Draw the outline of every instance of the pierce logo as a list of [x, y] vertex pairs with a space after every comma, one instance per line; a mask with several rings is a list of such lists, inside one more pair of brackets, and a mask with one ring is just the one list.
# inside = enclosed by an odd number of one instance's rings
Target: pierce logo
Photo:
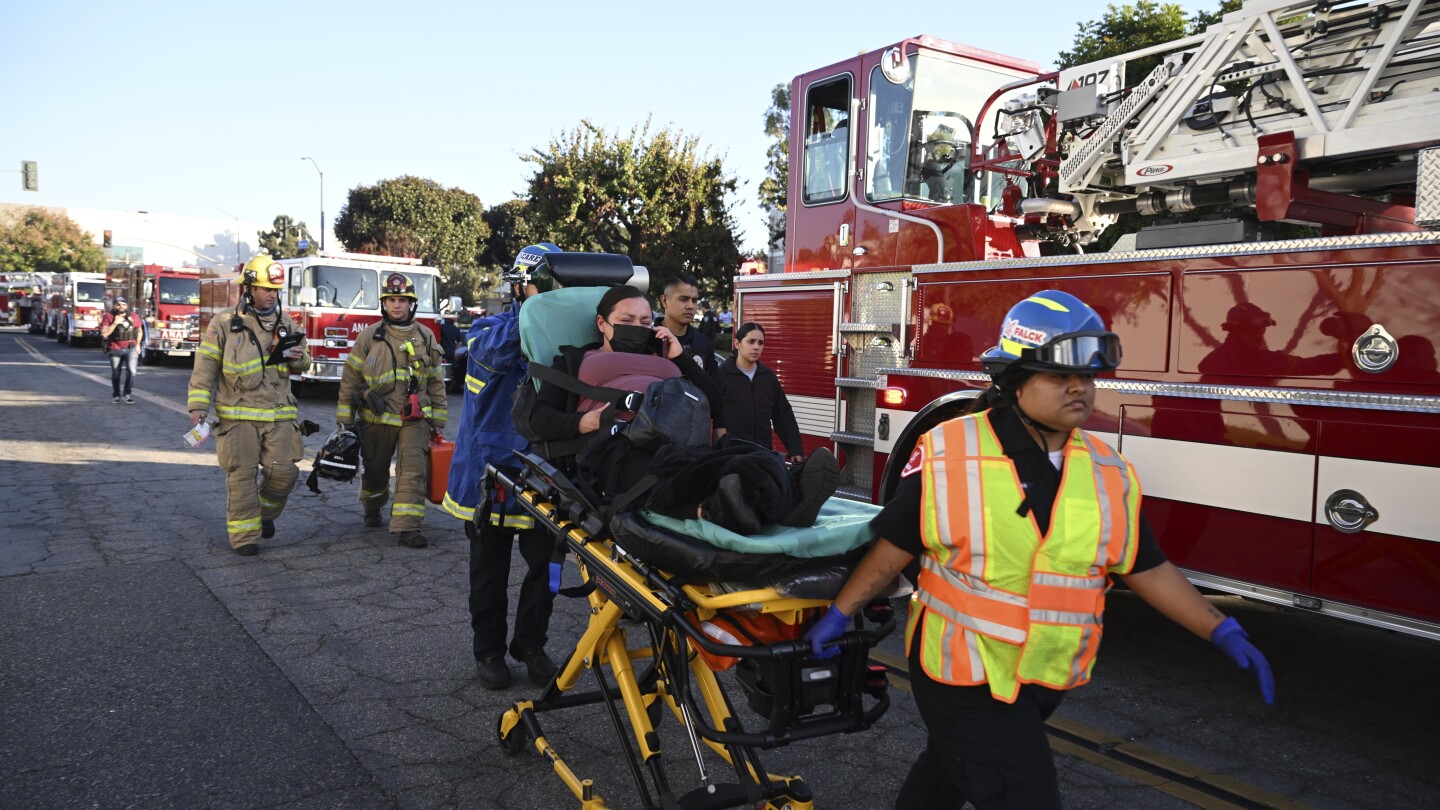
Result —
[[1003, 325], [1001, 336], [1005, 339], [1015, 340], [1037, 346], [1044, 344], [1048, 338], [1047, 332], [1025, 326], [1015, 319], [1007, 319]]
[[1140, 168], [1136, 173], [1138, 177], [1150, 177], [1162, 175], [1171, 171], [1174, 167], [1168, 164], [1154, 164]]

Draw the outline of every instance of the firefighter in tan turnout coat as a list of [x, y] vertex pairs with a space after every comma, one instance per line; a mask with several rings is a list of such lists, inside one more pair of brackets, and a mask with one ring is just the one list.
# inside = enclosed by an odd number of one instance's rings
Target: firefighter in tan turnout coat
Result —
[[390, 459], [396, 458], [396, 485], [389, 526], [401, 545], [420, 549], [428, 543], [419, 531], [424, 515], [428, 468], [429, 432], [443, 430], [448, 415], [439, 345], [430, 329], [414, 321], [418, 299], [412, 279], [396, 272], [388, 277], [381, 289], [382, 321], [360, 333], [348, 357], [340, 384], [337, 423], [349, 427], [359, 420], [363, 463], [360, 498], [367, 526], [378, 527], [382, 522], [380, 511], [389, 497]]
[[310, 359], [304, 340], [284, 352], [279, 364], [267, 363], [277, 345], [288, 336], [303, 334], [278, 305], [285, 278], [284, 267], [267, 256], [255, 256], [244, 266], [241, 277], [242, 295], [240, 304], [217, 314], [210, 322], [196, 354], [187, 397], [192, 426], [202, 423], [213, 409], [219, 421], [215, 431], [218, 464], [227, 474], [227, 534], [234, 552], [248, 557], [259, 552], [258, 540], [274, 535], [274, 521], [281, 513], [298, 477], [297, 462], [304, 456], [296, 400], [292, 394], [289, 375], [309, 367]]

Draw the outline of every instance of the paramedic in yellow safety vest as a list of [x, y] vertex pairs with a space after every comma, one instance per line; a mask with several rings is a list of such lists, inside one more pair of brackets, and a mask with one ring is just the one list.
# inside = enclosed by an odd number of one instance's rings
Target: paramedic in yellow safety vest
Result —
[[448, 415], [440, 348], [430, 329], [414, 321], [419, 300], [412, 280], [399, 272], [386, 278], [381, 290], [382, 320], [359, 335], [347, 359], [340, 383], [337, 422], [350, 429], [359, 419], [363, 468], [360, 497], [367, 527], [382, 526], [380, 511], [389, 498], [390, 460], [396, 458], [396, 483], [389, 528], [402, 546], [424, 548], [428, 542], [419, 529], [424, 518], [430, 432], [443, 430]]
[[830, 656], [856, 611], [876, 596], [918, 555], [921, 567], [905, 637], [915, 699], [929, 735], [897, 798], [896, 808], [960, 807], [968, 800], [978, 808], [1059, 808], [1061, 795], [1043, 724], [1067, 691], [1088, 682], [1099, 645], [1104, 601], [1111, 573], [1172, 621], [1216, 645], [1236, 664], [1257, 674], [1265, 702], [1273, 702], [1274, 681], [1269, 665], [1233, 618], [1226, 618], [1167, 561], [1140, 515], [1141, 491], [1135, 471], [1122, 456], [1080, 427], [1094, 411], [1095, 375], [1116, 369], [1121, 359], [1119, 341], [1090, 307], [1067, 293], [1043, 290], [1015, 305], [1006, 316], [998, 344], [980, 356], [993, 384], [964, 416], [943, 423], [924, 434], [906, 465], [896, 494], [872, 523], [879, 537], [823, 617], [807, 634], [816, 655]]
[[306, 370], [311, 360], [304, 340], [284, 351], [280, 364], [269, 364], [274, 349], [282, 340], [304, 334], [284, 313], [278, 300], [285, 281], [285, 268], [267, 256], [255, 256], [242, 268], [242, 296], [240, 304], [212, 317], [196, 354], [187, 397], [192, 426], [205, 421], [212, 408], [219, 420], [215, 429], [217, 460], [227, 476], [227, 533], [233, 551], [247, 557], [259, 553], [258, 540], [274, 536], [275, 524], [298, 477], [297, 461], [304, 455], [296, 401], [291, 392], [290, 374]]

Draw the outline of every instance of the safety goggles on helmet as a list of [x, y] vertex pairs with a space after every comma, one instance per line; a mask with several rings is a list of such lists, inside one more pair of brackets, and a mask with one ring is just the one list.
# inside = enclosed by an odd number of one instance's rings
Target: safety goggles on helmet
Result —
[[267, 256], [256, 256], [247, 262], [242, 271], [242, 285], [277, 290], [283, 288], [285, 279], [285, 267]]
[[1077, 373], [1100, 373], [1113, 370], [1119, 366], [1122, 358], [1121, 344], [1118, 336], [1110, 331], [1093, 330], [1063, 334], [1037, 347], [1022, 349], [1018, 365], [1032, 370]]

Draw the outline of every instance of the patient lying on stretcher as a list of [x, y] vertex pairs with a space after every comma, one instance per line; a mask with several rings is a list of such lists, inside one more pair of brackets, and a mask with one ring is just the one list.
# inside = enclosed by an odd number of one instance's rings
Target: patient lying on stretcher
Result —
[[[638, 485], [645, 486], [648, 508], [679, 519], [699, 516], [739, 534], [756, 534], [764, 525], [809, 526], [839, 482], [838, 464], [829, 450], [820, 449], [802, 464], [790, 468], [776, 452], [745, 442], [734, 442], [716, 451], [707, 446], [665, 446], [651, 452], [626, 445], [622, 437], [608, 436], [581, 453], [575, 465], [607, 500], [622, 496]], [[584, 347], [562, 346], [551, 367], [590, 386], [642, 392], [654, 381], [682, 376], [706, 395], [712, 415], [717, 415], [721, 400], [718, 384], [682, 349], [678, 341], [665, 327], [653, 328], [649, 298], [633, 287], [625, 286], [607, 290], [596, 308], [595, 322], [602, 340]], [[547, 441], [569, 440], [599, 431], [608, 403], [544, 382], [528, 424], [533, 432]], [[652, 475], [653, 488], [640, 483]]]

